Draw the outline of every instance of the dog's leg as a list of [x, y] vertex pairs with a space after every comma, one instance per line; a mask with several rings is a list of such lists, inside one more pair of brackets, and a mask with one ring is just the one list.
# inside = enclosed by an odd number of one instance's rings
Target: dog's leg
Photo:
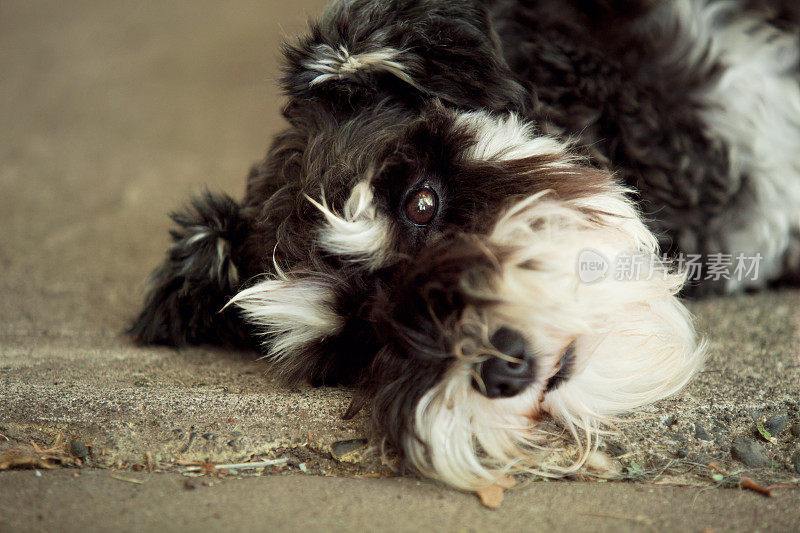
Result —
[[223, 307], [241, 284], [240, 273], [236, 258], [236, 251], [248, 234], [248, 221], [239, 205], [227, 195], [207, 193], [193, 199], [184, 211], [173, 214], [172, 218], [177, 227], [170, 231], [173, 241], [165, 260], [151, 275], [143, 309], [130, 329], [134, 339], [143, 344], [163, 344], [175, 346], [203, 343], [249, 346], [246, 327], [233, 309], [222, 311]]

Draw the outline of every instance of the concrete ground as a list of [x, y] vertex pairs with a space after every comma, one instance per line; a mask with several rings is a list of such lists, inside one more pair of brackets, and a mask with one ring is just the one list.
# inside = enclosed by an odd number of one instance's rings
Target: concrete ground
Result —
[[[165, 2], [3, 1], [0, 5], [0, 308], [0, 530], [254, 529], [474, 530], [537, 527], [585, 530], [800, 530], [800, 370], [800, 291], [786, 291], [699, 302], [692, 306], [710, 343], [710, 358], [704, 372], [680, 395], [640, 413], [605, 444], [605, 453], [615, 457], [622, 481], [532, 481], [509, 492], [500, 511], [486, 511], [474, 496], [391, 472], [376, 455], [347, 440], [366, 438], [363, 418], [340, 420], [352, 392], [341, 389], [281, 389], [251, 355], [206, 348], [179, 350], [134, 347], [123, 332], [140, 301], [144, 278], [165, 252], [168, 212], [205, 185], [239, 196], [250, 164], [262, 156], [271, 135], [281, 126], [276, 86], [278, 46], [282, 36], [295, 34], [324, 1]], [[284, 464], [190, 478], [191, 463], [227, 463], [276, 458]], [[772, 499], [740, 488], [743, 475], [775, 487]], [[771, 443], [758, 428], [774, 434]]]

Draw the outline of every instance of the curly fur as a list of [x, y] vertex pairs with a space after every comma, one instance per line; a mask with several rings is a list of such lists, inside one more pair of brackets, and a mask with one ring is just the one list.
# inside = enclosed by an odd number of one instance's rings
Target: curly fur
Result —
[[[800, 143], [800, 18], [793, 2], [750, 0], [482, 0], [344, 0], [333, 3], [302, 37], [284, 46], [285, 130], [277, 135], [265, 159], [251, 170], [242, 203], [207, 193], [178, 216], [167, 259], [153, 274], [142, 311], [131, 330], [139, 342], [175, 344], [208, 342], [258, 345], [285, 383], [352, 384], [358, 391], [352, 410], [369, 401], [373, 431], [413, 470], [463, 489], [476, 489], [511, 471], [558, 475], [578, 469], [606, 426], [624, 412], [678, 392], [702, 364], [704, 350], [677, 292], [729, 292], [800, 278], [800, 171], [795, 152]], [[696, 285], [686, 288], [686, 273], [674, 271], [666, 254], [761, 254], [763, 261], [757, 280], [720, 279], [703, 270]], [[603, 277], [586, 284], [576, 274], [578, 258], [585, 252], [608, 258], [634, 254], [646, 260], [638, 278]], [[581, 446], [570, 462], [553, 463], [545, 455], [553, 436], [540, 423], [549, 415]], [[525, 369], [521, 388], [489, 393], [484, 372], [515, 372]], [[426, 191], [431, 217], [421, 223], [408, 213], [419, 191]], [[515, 353], [494, 339], [500, 330], [514, 336]]]

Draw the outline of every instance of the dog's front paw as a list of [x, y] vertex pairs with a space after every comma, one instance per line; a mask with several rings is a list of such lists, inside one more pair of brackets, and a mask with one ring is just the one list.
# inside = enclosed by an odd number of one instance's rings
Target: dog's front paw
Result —
[[228, 196], [208, 192], [193, 200], [185, 210], [171, 216], [177, 227], [170, 231], [173, 241], [164, 261], [151, 275], [143, 308], [129, 331], [140, 344], [164, 344], [174, 346], [203, 343], [249, 346], [250, 342], [244, 326], [233, 310], [221, 311], [240, 283], [238, 270], [232, 255], [232, 247], [246, 236], [247, 221], [241, 216], [238, 204]]

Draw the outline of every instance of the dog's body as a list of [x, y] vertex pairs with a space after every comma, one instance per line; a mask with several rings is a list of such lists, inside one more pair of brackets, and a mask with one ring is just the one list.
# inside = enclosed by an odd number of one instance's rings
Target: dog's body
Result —
[[[721, 276], [709, 266], [698, 271], [699, 291], [730, 292], [800, 275], [800, 87], [798, 80], [800, 16], [789, 4], [697, 0], [516, 1], [350, 0], [333, 4], [308, 34], [285, 49], [286, 130], [277, 136], [265, 160], [251, 171], [243, 203], [209, 193], [179, 215], [167, 261], [154, 274], [145, 305], [132, 330], [138, 340], [150, 343], [221, 343], [260, 346], [285, 381], [356, 385], [359, 398], [372, 402], [374, 427], [418, 471], [463, 488], [478, 488], [506, 470], [547, 470], [534, 450], [544, 437], [537, 429], [536, 418], [549, 413], [590, 446], [600, 424], [614, 415], [672, 394], [686, 383], [703, 360], [688, 313], [676, 297], [686, 278], [670, 268], [661, 252], [718, 258], [758, 257], [758, 276]], [[587, 281], [579, 276], [580, 258], [617, 259], [616, 270]], [[635, 275], [620, 272], [620, 257], [637, 259]], [[549, 473], [569, 468], [550, 464]]]

